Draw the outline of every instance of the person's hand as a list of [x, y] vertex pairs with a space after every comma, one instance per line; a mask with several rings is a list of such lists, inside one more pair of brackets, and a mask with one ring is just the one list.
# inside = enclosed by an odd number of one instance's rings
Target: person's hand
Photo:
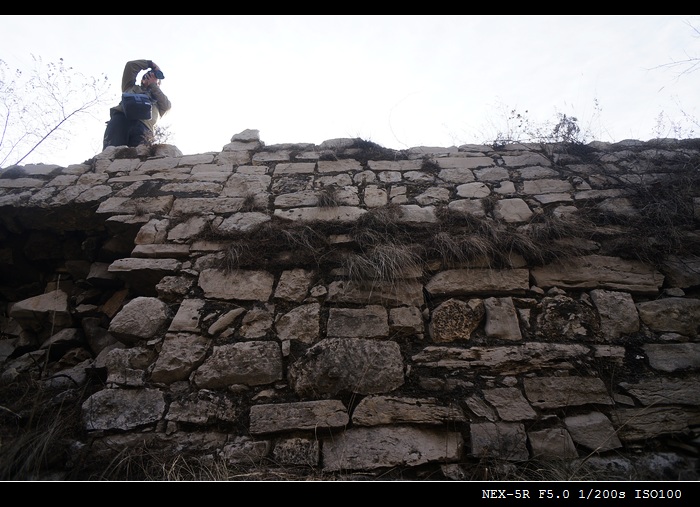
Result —
[[155, 74], [158, 79], [162, 79], [164, 77], [162, 72], [159, 66], [154, 62], [149, 60], [148, 62], [150, 66], [150, 70]]
[[158, 80], [153, 71], [150, 71], [145, 74], [144, 75], [142, 79], [142, 85], [146, 87], [150, 87], [150, 86], [155, 84], [157, 85]]

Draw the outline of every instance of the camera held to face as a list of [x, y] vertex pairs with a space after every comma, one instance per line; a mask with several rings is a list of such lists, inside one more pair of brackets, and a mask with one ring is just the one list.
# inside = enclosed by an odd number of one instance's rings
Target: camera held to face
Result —
[[162, 71], [158, 69], [154, 69], [156, 70], [152, 70], [152, 71], [157, 79], [164, 79], [164, 75]]

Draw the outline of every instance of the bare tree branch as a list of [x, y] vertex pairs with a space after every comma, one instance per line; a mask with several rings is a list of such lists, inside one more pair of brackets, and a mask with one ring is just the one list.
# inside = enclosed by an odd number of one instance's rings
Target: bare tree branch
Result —
[[61, 148], [73, 134], [70, 129], [80, 115], [91, 114], [92, 110], [106, 102], [108, 88], [107, 77], [103, 75], [99, 78], [85, 76], [71, 67], [66, 67], [62, 58], [56, 63], [51, 62], [44, 64], [40, 58], [33, 56], [35, 67], [26, 73], [18, 69], [12, 75], [6, 62], [0, 59], [0, 101], [6, 108], [0, 114], [0, 121], [3, 129], [0, 138], [0, 166], [20, 153], [13, 165], [18, 164], [40, 149]]

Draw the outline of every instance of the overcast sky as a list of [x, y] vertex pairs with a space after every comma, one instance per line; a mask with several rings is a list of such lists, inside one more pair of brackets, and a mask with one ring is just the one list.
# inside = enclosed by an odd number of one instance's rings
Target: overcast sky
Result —
[[449, 146], [490, 141], [507, 128], [507, 111], [527, 112], [532, 123], [552, 122], [558, 113], [576, 117], [580, 127], [601, 142], [676, 136], [671, 131], [659, 133], [658, 120], [660, 113], [678, 123], [700, 117], [699, 72], [678, 76], [680, 69], [661, 66], [700, 55], [700, 39], [692, 27], [700, 27], [699, 15], [500, 15], [349, 15], [327, 16], [300, 15], [238, 16], [229, 15], [115, 16], [3, 15], [0, 19], [0, 58], [14, 68], [30, 69], [34, 54], [46, 62], [61, 59], [87, 76], [107, 75], [113, 100], [93, 117], [70, 129], [76, 135], [69, 147], [23, 161], [68, 164], [82, 162], [100, 152], [109, 107], [119, 102], [121, 76], [127, 60], [152, 59], [165, 72], [162, 88], [174, 106], [161, 122], [172, 134], [171, 142], [187, 155], [221, 150], [237, 132], [257, 128], [265, 145], [284, 143], [319, 143], [332, 138], [358, 137], [395, 150], [418, 146]]

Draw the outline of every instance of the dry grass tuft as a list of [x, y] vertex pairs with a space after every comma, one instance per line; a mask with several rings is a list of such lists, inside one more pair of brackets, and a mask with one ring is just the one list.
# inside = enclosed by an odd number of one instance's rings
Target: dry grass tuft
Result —
[[324, 208], [331, 208], [338, 207], [339, 204], [338, 191], [337, 187], [334, 185], [327, 185], [322, 188], [317, 194], [317, 203], [319, 207]]
[[494, 258], [496, 251], [493, 242], [487, 238], [479, 235], [471, 234], [452, 234], [446, 231], [440, 231], [434, 235], [428, 249], [430, 258], [436, 257], [441, 260], [442, 264], [447, 267], [458, 267], [471, 262], [484, 260], [489, 261]]
[[65, 461], [69, 451], [70, 444], [80, 432], [80, 405], [86, 396], [85, 390], [75, 390], [72, 397], [54, 398], [55, 392], [43, 387], [40, 382], [26, 378], [16, 380], [2, 389], [3, 404], [0, 408], [0, 480], [41, 480], [57, 472], [61, 476], [65, 475]]
[[241, 206], [240, 211], [245, 212], [249, 212], [254, 211], [260, 209], [257, 203], [255, 194], [246, 194], [243, 201]]
[[372, 247], [365, 253], [351, 253], [344, 258], [343, 265], [349, 279], [358, 282], [394, 282], [409, 277], [413, 277], [422, 272], [423, 264], [422, 258], [417, 252], [415, 246], [409, 245], [385, 244], [379, 244]]

